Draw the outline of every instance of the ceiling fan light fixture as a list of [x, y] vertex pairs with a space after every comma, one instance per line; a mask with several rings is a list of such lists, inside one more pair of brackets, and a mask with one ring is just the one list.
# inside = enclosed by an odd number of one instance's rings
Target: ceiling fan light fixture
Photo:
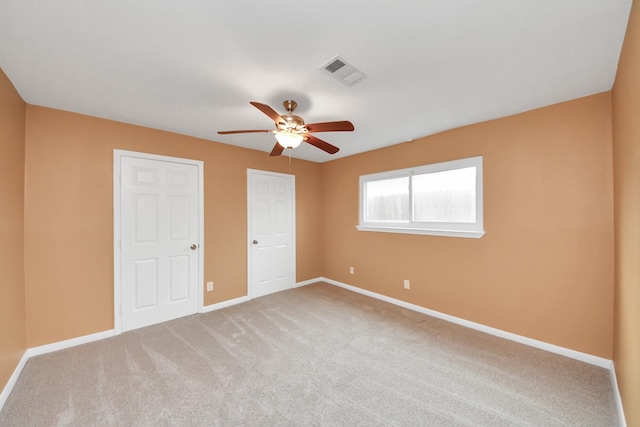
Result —
[[288, 114], [280, 115], [268, 105], [252, 101], [249, 103], [273, 120], [276, 130], [243, 130], [219, 131], [218, 134], [259, 133], [265, 132], [274, 134], [277, 141], [269, 155], [272, 156], [280, 156], [285, 148], [292, 149], [297, 148], [303, 141], [329, 154], [336, 154], [340, 149], [312, 135], [313, 132], [330, 132], [353, 131], [354, 127], [352, 123], [348, 121], [337, 121], [306, 124], [302, 118], [292, 113], [298, 104], [292, 100], [285, 100], [283, 104]]
[[276, 132], [275, 137], [279, 144], [284, 148], [293, 149], [297, 147], [301, 144], [303, 140], [303, 136], [290, 130], [287, 129]]

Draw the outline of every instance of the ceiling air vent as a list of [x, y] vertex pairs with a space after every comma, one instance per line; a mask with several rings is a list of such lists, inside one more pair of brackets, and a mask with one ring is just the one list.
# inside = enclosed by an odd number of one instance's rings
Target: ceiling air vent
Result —
[[336, 56], [323, 66], [322, 70], [343, 83], [348, 86], [351, 86], [361, 81], [367, 77], [363, 72], [343, 58], [339, 56]]

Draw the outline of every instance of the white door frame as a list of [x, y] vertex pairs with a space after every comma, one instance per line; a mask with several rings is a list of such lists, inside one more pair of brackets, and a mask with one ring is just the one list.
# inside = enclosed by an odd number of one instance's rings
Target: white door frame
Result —
[[297, 282], [296, 277], [296, 216], [295, 175], [252, 169], [247, 168], [247, 266], [248, 272], [247, 295], [249, 299], [252, 299], [253, 284], [252, 261], [252, 223], [251, 219], [252, 217], [251, 182], [251, 178], [252, 174], [261, 174], [287, 178], [291, 180], [293, 197], [292, 206], [292, 218], [293, 222], [292, 233], [292, 253], [293, 285], [294, 288]]
[[122, 318], [121, 307], [122, 289], [121, 266], [121, 250], [120, 246], [121, 224], [120, 213], [121, 205], [120, 201], [121, 191], [121, 184], [120, 180], [121, 168], [121, 157], [133, 157], [150, 160], [163, 161], [193, 165], [197, 166], [198, 174], [198, 201], [199, 205], [198, 218], [198, 224], [199, 232], [198, 239], [199, 243], [198, 258], [198, 312], [203, 312], [203, 290], [204, 230], [204, 186], [203, 173], [204, 165], [203, 161], [181, 158], [116, 149], [114, 149], [113, 168], [114, 208], [114, 333], [117, 335], [122, 332]]

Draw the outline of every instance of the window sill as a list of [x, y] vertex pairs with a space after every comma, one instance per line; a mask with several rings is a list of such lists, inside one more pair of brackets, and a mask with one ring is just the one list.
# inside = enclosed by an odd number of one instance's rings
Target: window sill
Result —
[[362, 231], [396, 233], [407, 234], [428, 235], [437, 236], [471, 238], [480, 238], [485, 235], [485, 230], [479, 231], [457, 230], [429, 229], [393, 227], [367, 226], [359, 225], [355, 227], [360, 231]]

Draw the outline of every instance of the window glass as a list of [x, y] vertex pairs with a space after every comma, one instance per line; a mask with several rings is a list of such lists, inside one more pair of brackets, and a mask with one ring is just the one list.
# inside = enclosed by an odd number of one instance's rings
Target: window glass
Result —
[[475, 222], [476, 218], [476, 167], [463, 168], [417, 175], [412, 176], [413, 214], [413, 221], [430, 222]]
[[366, 217], [369, 221], [392, 222], [405, 221], [409, 220], [409, 177], [402, 177], [391, 179], [367, 182], [366, 185]]

